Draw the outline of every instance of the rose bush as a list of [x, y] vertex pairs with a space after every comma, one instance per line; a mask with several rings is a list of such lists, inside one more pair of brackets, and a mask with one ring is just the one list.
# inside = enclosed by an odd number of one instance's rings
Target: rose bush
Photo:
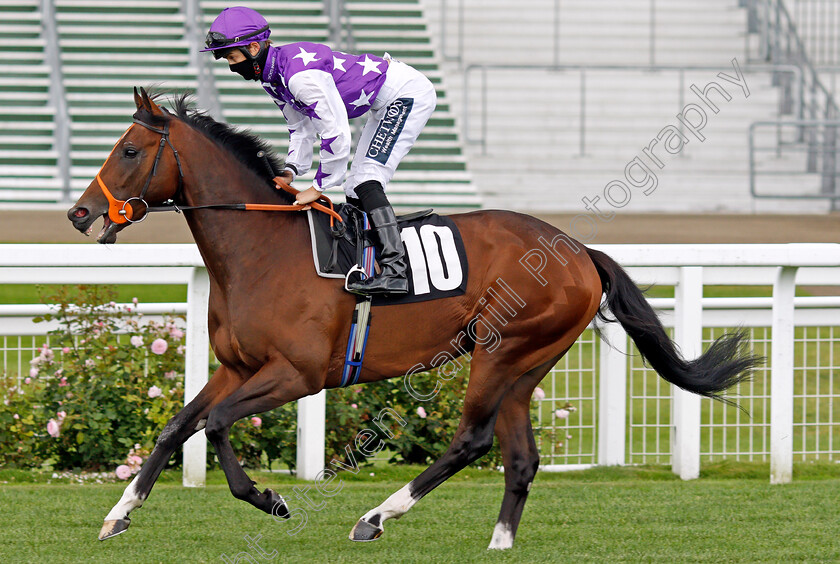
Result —
[[[136, 443], [149, 450], [164, 424], [183, 404], [183, 380], [166, 378], [166, 372], [183, 372], [183, 354], [177, 350], [184, 340], [171, 335], [182, 320], [172, 315], [162, 323], [143, 319], [132, 305], [122, 309], [113, 301], [114, 289], [104, 286], [90, 285], [74, 287], [63, 286], [42, 296], [42, 301], [52, 305], [53, 312], [35, 321], [58, 321], [59, 328], [49, 333], [49, 346], [43, 345], [31, 362], [30, 376], [19, 388], [13, 376], [4, 378], [2, 390], [4, 398], [0, 414], [0, 459], [4, 466], [73, 468], [112, 470], [125, 461], [126, 454]], [[157, 355], [145, 344], [159, 340], [167, 342], [167, 350]], [[10, 427], [5, 424], [11, 410], [24, 416]]]

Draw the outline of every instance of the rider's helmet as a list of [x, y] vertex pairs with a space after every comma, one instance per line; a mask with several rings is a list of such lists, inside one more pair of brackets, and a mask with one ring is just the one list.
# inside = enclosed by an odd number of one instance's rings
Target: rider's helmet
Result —
[[[268, 23], [264, 17], [255, 10], [245, 7], [238, 6], [224, 9], [214, 21], [205, 39], [207, 48], [200, 51], [204, 52], [211, 51], [216, 59], [223, 57], [233, 48], [238, 48], [255, 66], [266, 48], [266, 41], [271, 33]], [[262, 48], [260, 52], [255, 58], [246, 47], [252, 42], [258, 42]]]

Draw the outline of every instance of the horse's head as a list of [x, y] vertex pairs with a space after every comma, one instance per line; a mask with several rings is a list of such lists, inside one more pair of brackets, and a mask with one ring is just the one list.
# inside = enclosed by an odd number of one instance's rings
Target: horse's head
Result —
[[159, 203], [175, 197], [183, 180], [179, 156], [168, 139], [170, 123], [176, 122], [153, 101], [144, 89], [134, 89], [134, 94], [137, 110], [133, 117], [135, 121], [117, 142], [98, 174], [77, 202], [68, 212], [68, 217], [76, 229], [86, 234], [92, 230], [92, 225], [100, 216], [104, 217], [104, 224], [97, 238], [98, 243], [116, 243], [117, 233], [132, 223], [142, 221], [148, 212], [149, 203]]

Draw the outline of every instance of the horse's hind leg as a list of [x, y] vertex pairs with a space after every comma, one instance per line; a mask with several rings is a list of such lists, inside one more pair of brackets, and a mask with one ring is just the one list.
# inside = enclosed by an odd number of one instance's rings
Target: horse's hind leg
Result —
[[142, 505], [147, 498], [154, 484], [173, 453], [190, 437], [204, 426], [205, 421], [213, 405], [231, 392], [239, 383], [239, 379], [232, 379], [224, 367], [220, 367], [197, 396], [186, 406], [170, 419], [162, 431], [152, 452], [138, 474], [126, 488], [120, 500], [107, 515], [99, 535], [99, 540], [104, 540], [124, 532], [130, 524], [129, 513]]
[[499, 516], [488, 549], [506, 549], [512, 546], [532, 482], [537, 471], [540, 459], [530, 420], [530, 403], [533, 390], [536, 386], [563, 355], [559, 356], [548, 363], [536, 368], [522, 376], [504, 398], [495, 425], [495, 432], [499, 440], [503, 458], [505, 478], [505, 491]]
[[451, 443], [444, 455], [408, 484], [392, 495], [384, 502], [364, 515], [356, 524], [350, 534], [350, 539], [356, 541], [373, 541], [382, 534], [384, 521], [391, 518], [399, 518], [424, 496], [447, 479], [488, 452], [493, 445], [493, 430], [497, 412], [502, 399], [514, 380], [511, 376], [510, 369], [505, 370], [485, 353], [477, 354], [472, 359], [470, 379], [464, 403], [464, 409], [459, 426]]

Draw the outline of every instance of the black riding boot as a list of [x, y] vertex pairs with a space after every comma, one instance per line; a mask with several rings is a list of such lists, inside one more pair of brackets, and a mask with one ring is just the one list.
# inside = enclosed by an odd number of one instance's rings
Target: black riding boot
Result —
[[408, 282], [406, 276], [407, 267], [403, 245], [393, 209], [389, 205], [370, 210], [368, 214], [381, 244], [382, 249], [378, 257], [378, 261], [381, 271], [379, 275], [348, 284], [348, 289], [352, 292], [362, 294], [404, 294], [408, 292]]

